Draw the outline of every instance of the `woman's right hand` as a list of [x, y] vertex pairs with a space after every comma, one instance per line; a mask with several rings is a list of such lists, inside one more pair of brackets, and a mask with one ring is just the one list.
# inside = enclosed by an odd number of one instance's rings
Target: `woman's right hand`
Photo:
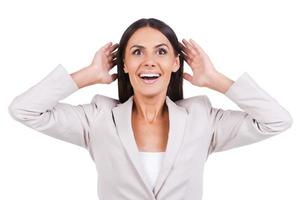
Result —
[[95, 81], [96, 83], [109, 84], [117, 79], [117, 74], [115, 73], [111, 75], [109, 72], [115, 65], [116, 67], [116, 57], [117, 51], [115, 51], [118, 47], [119, 46], [117, 43], [113, 45], [112, 46], [112, 42], [109, 42], [98, 50], [95, 54], [92, 62], [89, 67], [92, 68], [97, 77]]
[[92, 63], [88, 66], [79, 70], [79, 71], [72, 73], [71, 76], [79, 88], [82, 88], [90, 85], [99, 84], [97, 83], [104, 84], [109, 84], [113, 82], [113, 81], [117, 79], [117, 74], [115, 73], [111, 75], [110, 76], [109, 72], [116, 64], [116, 57], [117, 51], [115, 51], [118, 47], [119, 45], [117, 43], [113, 45], [110, 41], [109, 43], [102, 47], [96, 52], [94, 57]]

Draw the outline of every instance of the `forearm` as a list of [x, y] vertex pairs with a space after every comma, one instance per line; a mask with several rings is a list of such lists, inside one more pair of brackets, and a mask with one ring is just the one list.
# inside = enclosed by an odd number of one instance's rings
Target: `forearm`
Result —
[[221, 93], [225, 94], [227, 90], [231, 87], [234, 82], [234, 81], [230, 79], [224, 75], [218, 72], [216, 72], [212, 74], [209, 79], [209, 83], [207, 85], [208, 88], [215, 90]]
[[40, 115], [48, 110], [50, 110], [61, 100], [65, 98], [74, 92], [78, 89], [76, 85], [72, 80], [65, 68], [61, 65], [58, 65], [55, 69], [39, 82], [30, 88], [26, 91], [14, 98], [9, 107], [10, 112], [13, 117], [21, 119], [27, 119], [39, 117]]
[[290, 127], [293, 121], [291, 116], [287, 110], [279, 104], [279, 102], [271, 96], [268, 92], [263, 89], [250, 77], [248, 73], [244, 73], [243, 75], [238, 78], [225, 94], [228, 98], [237, 104], [242, 110], [248, 114], [247, 116], [250, 120], [249, 122], [253, 123], [253, 127], [257, 127], [259, 131], [266, 133], [278, 133], [283, 131]]
[[210, 102], [207, 98], [208, 109], [211, 117], [212, 126], [214, 130], [209, 152], [223, 151], [232, 148], [249, 144], [260, 141], [269, 137], [275, 135], [284, 131], [291, 127], [293, 120], [288, 111], [283, 107], [269, 94], [264, 90], [246, 73], [245, 73], [237, 79], [224, 94], [227, 97], [238, 106], [242, 110], [221, 109], [212, 107]]
[[88, 66], [89, 67], [85, 67], [71, 74], [70, 75], [78, 87], [79, 89], [87, 86], [92, 85], [96, 83], [96, 75], [95, 71], [92, 67]]

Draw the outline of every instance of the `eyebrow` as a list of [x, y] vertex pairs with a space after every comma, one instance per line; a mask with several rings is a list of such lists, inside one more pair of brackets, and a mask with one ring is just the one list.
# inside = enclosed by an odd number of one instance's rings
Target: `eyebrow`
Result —
[[[141, 45], [134, 45], [129, 49], [131, 49], [135, 47], [143, 49], [145, 49], [145, 47]], [[161, 46], [167, 46], [165, 47], [169, 48], [166, 44], [162, 43], [157, 45], [153, 48], [157, 48]]]

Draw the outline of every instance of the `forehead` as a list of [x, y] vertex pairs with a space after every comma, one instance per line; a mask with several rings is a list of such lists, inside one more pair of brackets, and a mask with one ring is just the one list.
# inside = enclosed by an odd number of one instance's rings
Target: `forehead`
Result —
[[171, 44], [165, 35], [163, 35], [160, 31], [150, 27], [145, 27], [138, 29], [130, 38], [127, 46], [131, 46], [137, 44], [147, 47], [147, 46], [152, 47], [153, 47], [158, 44], [163, 43], [167, 44], [167, 46], [171, 47]]

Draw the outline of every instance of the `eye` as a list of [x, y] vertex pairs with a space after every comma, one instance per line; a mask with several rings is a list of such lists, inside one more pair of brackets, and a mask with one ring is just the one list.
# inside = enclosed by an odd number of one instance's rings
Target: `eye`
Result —
[[160, 48], [159, 50], [159, 54], [162, 55], [167, 54], [167, 52], [164, 48]]
[[132, 54], [135, 55], [140, 55], [141, 51], [140, 53], [140, 49], [137, 49], [133, 51]]

